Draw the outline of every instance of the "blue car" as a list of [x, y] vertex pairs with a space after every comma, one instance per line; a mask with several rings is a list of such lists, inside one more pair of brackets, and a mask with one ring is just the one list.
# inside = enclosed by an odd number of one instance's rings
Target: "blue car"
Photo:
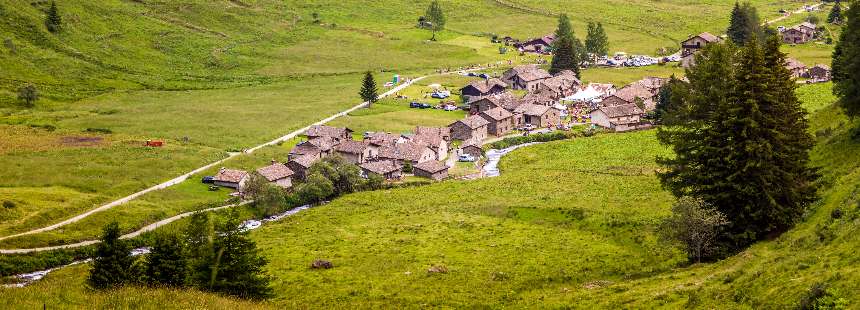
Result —
[[410, 103], [410, 108], [421, 108], [421, 103], [413, 101], [413, 102]]
[[478, 76], [484, 79], [488, 79], [492, 78], [488, 75], [484, 73], [483, 73], [479, 75]]
[[214, 183], [214, 177], [212, 176], [204, 176], [201, 181], [205, 184], [210, 184]]

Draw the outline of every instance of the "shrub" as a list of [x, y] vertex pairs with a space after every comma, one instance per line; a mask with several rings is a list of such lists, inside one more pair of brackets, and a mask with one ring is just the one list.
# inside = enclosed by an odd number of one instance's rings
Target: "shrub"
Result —
[[89, 128], [85, 129], [85, 132], [92, 133], [110, 134], [113, 133], [112, 130], [104, 128]]
[[839, 208], [835, 208], [837, 209], [832, 210], [831, 214], [831, 218], [834, 219], [838, 219], [842, 218], [843, 214], [843, 211]]
[[681, 197], [672, 208], [672, 216], [664, 221], [660, 230], [664, 238], [677, 241], [682, 243], [689, 259], [701, 262], [703, 258], [712, 258], [716, 250], [716, 240], [721, 232], [720, 228], [729, 223], [725, 215], [705, 203], [701, 200], [689, 197]]
[[506, 138], [500, 141], [495, 142], [489, 145], [490, 148], [495, 149], [502, 149], [517, 145], [535, 142], [548, 142], [552, 141], [568, 139], [575, 136], [575, 134], [562, 132], [555, 132], [540, 134], [534, 134], [526, 136], [522, 136], [512, 137]]
[[12, 209], [16, 207], [16, 203], [12, 201], [3, 201], [2, 206], [6, 209]]
[[829, 287], [827, 283], [820, 282], [812, 285], [805, 295], [801, 299], [797, 308], [804, 310], [821, 309], [847, 309], [848, 300], [840, 297], [840, 292], [837, 290]]

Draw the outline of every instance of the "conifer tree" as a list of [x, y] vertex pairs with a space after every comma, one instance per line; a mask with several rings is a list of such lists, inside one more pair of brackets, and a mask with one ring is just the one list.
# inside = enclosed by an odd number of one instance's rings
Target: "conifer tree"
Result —
[[184, 243], [178, 235], [169, 233], [162, 233], [155, 236], [155, 242], [147, 256], [146, 272], [145, 270], [147, 282], [151, 285], [155, 285], [177, 287], [184, 285], [187, 275], [187, 265], [186, 254], [184, 250]]
[[18, 99], [24, 103], [24, 106], [29, 108], [33, 107], [35, 102], [39, 99], [39, 95], [38, 91], [35, 86], [31, 84], [28, 84], [18, 89]]
[[744, 45], [754, 37], [764, 35], [756, 9], [751, 4], [747, 2], [742, 5], [736, 2], [731, 14], [730, 23], [727, 33], [728, 37], [736, 44], [740, 45]]
[[192, 275], [190, 279], [192, 284], [203, 290], [222, 293], [242, 298], [255, 299], [264, 299], [272, 296], [272, 289], [269, 285], [269, 278], [265, 273], [263, 269], [267, 263], [266, 259], [261, 256], [254, 242], [249, 239], [246, 231], [242, 231], [235, 211], [215, 225], [216, 229], [210, 245], [203, 247], [202, 256], [194, 263]]
[[55, 1], [52, 1], [49, 9], [46, 16], [45, 23], [46, 27], [50, 32], [55, 33], [60, 31], [62, 27], [62, 21]]
[[588, 27], [588, 31], [585, 43], [585, 48], [588, 53], [594, 56], [602, 56], [608, 54], [608, 39], [604, 30], [603, 29], [602, 24], [599, 23], [589, 22]]
[[434, 41], [436, 40], [435, 36], [437, 31], [443, 30], [446, 23], [446, 19], [443, 11], [440, 5], [437, 0], [433, 0], [427, 10], [425, 14], [427, 21], [431, 23], [430, 27], [433, 34], [431, 40]]
[[374, 103], [378, 102], [378, 96], [376, 84], [373, 75], [370, 71], [367, 71], [364, 76], [363, 80], [362, 87], [359, 94], [362, 100], [368, 103], [368, 107]]
[[860, 115], [860, 9], [856, 3], [847, 9], [844, 17], [845, 24], [833, 54], [833, 67], [832, 76], [834, 83], [834, 92], [839, 98], [839, 104], [846, 112], [850, 116], [854, 117]]
[[840, 1], [836, 1], [827, 18], [827, 22], [830, 23], [840, 23], [842, 20], [842, 10], [841, 3]]
[[126, 241], [119, 239], [120, 235], [120, 230], [117, 222], [113, 222], [104, 227], [101, 241], [97, 248], [88, 280], [89, 284], [93, 287], [99, 289], [103, 289], [121, 286], [131, 281], [133, 276], [132, 267], [134, 260], [130, 253], [131, 248]]
[[550, 73], [555, 74], [564, 70], [572, 70], [579, 79], [580, 73], [580, 64], [582, 60], [581, 56], [583, 52], [582, 43], [574, 36], [568, 16], [563, 13], [559, 18], [558, 26], [555, 35], [555, 40], [553, 43], [553, 57], [551, 63]]

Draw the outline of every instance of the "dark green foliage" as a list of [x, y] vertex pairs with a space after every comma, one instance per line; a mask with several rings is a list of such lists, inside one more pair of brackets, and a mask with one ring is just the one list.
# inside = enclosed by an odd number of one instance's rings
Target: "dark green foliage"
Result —
[[12, 209], [16, 207], [16, 206], [15, 202], [6, 200], [7, 201], [3, 201], [2, 206], [6, 209]]
[[55, 2], [53, 0], [51, 3], [51, 7], [48, 9], [45, 20], [45, 25], [48, 30], [53, 33], [56, 33], [62, 30], [62, 20]]
[[779, 39], [773, 36], [762, 48], [754, 37], [740, 53], [736, 53], [731, 44], [719, 44], [706, 48], [696, 61], [697, 65], [688, 71], [689, 85], [672, 92], [682, 100], [669, 115], [676, 120], [670, 127], [660, 129], [658, 136], [661, 142], [672, 145], [677, 157], [657, 160], [669, 170], [659, 174], [661, 183], [678, 197], [691, 196], [702, 200], [727, 216], [730, 223], [722, 240], [726, 250], [735, 251], [770, 235], [782, 233], [791, 227], [810, 203], [816, 199], [816, 188], [813, 183], [817, 176], [815, 170], [809, 167], [809, 150], [813, 144], [812, 137], [807, 133], [808, 125], [794, 91], [795, 84], [785, 66], [785, 55], [779, 51]]
[[[190, 283], [200, 289], [250, 299], [262, 299], [270, 297], [273, 292], [269, 284], [269, 278], [265, 273], [263, 269], [267, 263], [266, 259], [260, 255], [255, 243], [249, 239], [247, 232], [239, 230], [240, 223], [237, 215], [234, 211], [225, 218], [218, 221], [214, 224], [215, 229], [213, 234], [206, 236], [205, 240], [212, 240], [196, 250], [201, 255], [193, 261]], [[204, 239], [197, 237], [193, 239]]]
[[563, 14], [559, 17], [558, 27], [555, 34], [556, 37], [553, 43], [553, 55], [549, 72], [553, 74], [566, 70], [572, 70], [579, 79], [580, 75], [580, 65], [583, 59], [584, 49], [581, 42], [575, 37], [567, 15]]
[[328, 156], [314, 164], [309, 170], [309, 174], [318, 174], [329, 180], [333, 186], [333, 196], [339, 196], [352, 193], [362, 188], [364, 180], [360, 175], [361, 171], [359, 167], [349, 162], [345, 158], [335, 155], [333, 156]]
[[531, 134], [527, 136], [508, 137], [488, 145], [492, 149], [502, 149], [517, 145], [535, 142], [546, 142], [569, 139], [575, 135], [557, 131], [556, 132], [537, 134]]
[[436, 40], [435, 36], [436, 32], [441, 30], [445, 28], [446, 19], [443, 11], [437, 0], [433, 0], [427, 10], [425, 14], [427, 21], [430, 23], [429, 27], [432, 31], [433, 36], [432, 36], [431, 40], [435, 41]]
[[188, 264], [184, 250], [184, 243], [179, 235], [171, 233], [161, 233], [156, 236], [150, 254], [147, 255], [146, 268], [145, 272], [147, 283], [151, 285], [179, 287], [184, 285], [187, 274], [187, 268]]
[[260, 218], [276, 214], [283, 211], [287, 206], [285, 192], [282, 188], [271, 183], [258, 173], [253, 171], [245, 185], [244, 193], [246, 199], [254, 201], [254, 210]]
[[602, 23], [588, 22], [588, 31], [587, 36], [585, 42], [585, 50], [589, 53], [596, 56], [602, 56], [608, 54], [608, 37], [603, 28]]
[[31, 84], [28, 84], [18, 89], [18, 99], [24, 103], [25, 107], [33, 107], [35, 102], [39, 99], [39, 95], [38, 91], [35, 86]]
[[664, 220], [660, 227], [660, 231], [664, 238], [681, 243], [690, 261], [700, 262], [704, 259], [712, 259], [717, 249], [716, 241], [720, 234], [721, 228], [729, 223], [724, 215], [699, 199], [681, 196], [672, 208], [672, 216]]
[[728, 37], [735, 43], [739, 45], [744, 45], [755, 37], [762, 35], [761, 22], [756, 9], [748, 2], [743, 3], [742, 5], [736, 2], [731, 14], [730, 24], [727, 30]]
[[43, 270], [69, 264], [77, 260], [81, 260], [92, 256], [93, 247], [84, 247], [75, 249], [50, 251], [34, 253], [9, 255], [0, 255], [0, 277], [4, 277], [22, 273], [35, 272], [33, 271]]
[[829, 13], [827, 18], [827, 22], [830, 23], [840, 23], [842, 20], [842, 9], [841, 2], [837, 1]]
[[370, 104], [378, 102], [378, 96], [376, 83], [372, 74], [369, 70], [364, 76], [361, 90], [360, 90], [359, 94], [362, 100]]
[[93, 287], [99, 289], [103, 289], [122, 286], [131, 282], [135, 279], [132, 268], [134, 259], [130, 254], [131, 248], [125, 240], [120, 240], [120, 230], [117, 222], [113, 222], [105, 226], [101, 240], [97, 248], [88, 280], [88, 283]]
[[675, 75], [672, 75], [666, 85], [662, 86], [658, 94], [658, 100], [654, 110], [649, 114], [649, 118], [653, 120], [657, 124], [671, 124], [675, 122], [670, 117], [676, 114], [671, 112], [676, 109], [676, 107], [682, 105], [680, 96], [673, 96], [672, 93], [683, 93], [686, 83], [676, 78]]
[[295, 194], [299, 201], [303, 203], [316, 203], [324, 201], [332, 197], [335, 191], [334, 184], [326, 177], [319, 173], [312, 173], [307, 176], [305, 181], [299, 184], [295, 188]]
[[798, 305], [798, 309], [805, 310], [843, 309], [847, 309], [849, 303], [847, 299], [841, 297], [839, 291], [831, 287], [826, 283], [819, 282], [812, 285], [807, 292], [801, 299]]
[[860, 8], [856, 5], [852, 5], [845, 13], [845, 19], [846, 23], [833, 53], [833, 67], [832, 76], [834, 83], [834, 92], [839, 98], [839, 104], [846, 112], [850, 116], [854, 117], [860, 115]]

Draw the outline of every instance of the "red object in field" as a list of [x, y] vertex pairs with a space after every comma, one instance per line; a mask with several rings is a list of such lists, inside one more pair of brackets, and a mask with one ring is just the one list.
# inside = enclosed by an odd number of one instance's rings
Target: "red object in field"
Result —
[[159, 141], [157, 140], [155, 141], [151, 140], [147, 140], [146, 142], [146, 146], [151, 147], [162, 147], [164, 143], [163, 141]]

